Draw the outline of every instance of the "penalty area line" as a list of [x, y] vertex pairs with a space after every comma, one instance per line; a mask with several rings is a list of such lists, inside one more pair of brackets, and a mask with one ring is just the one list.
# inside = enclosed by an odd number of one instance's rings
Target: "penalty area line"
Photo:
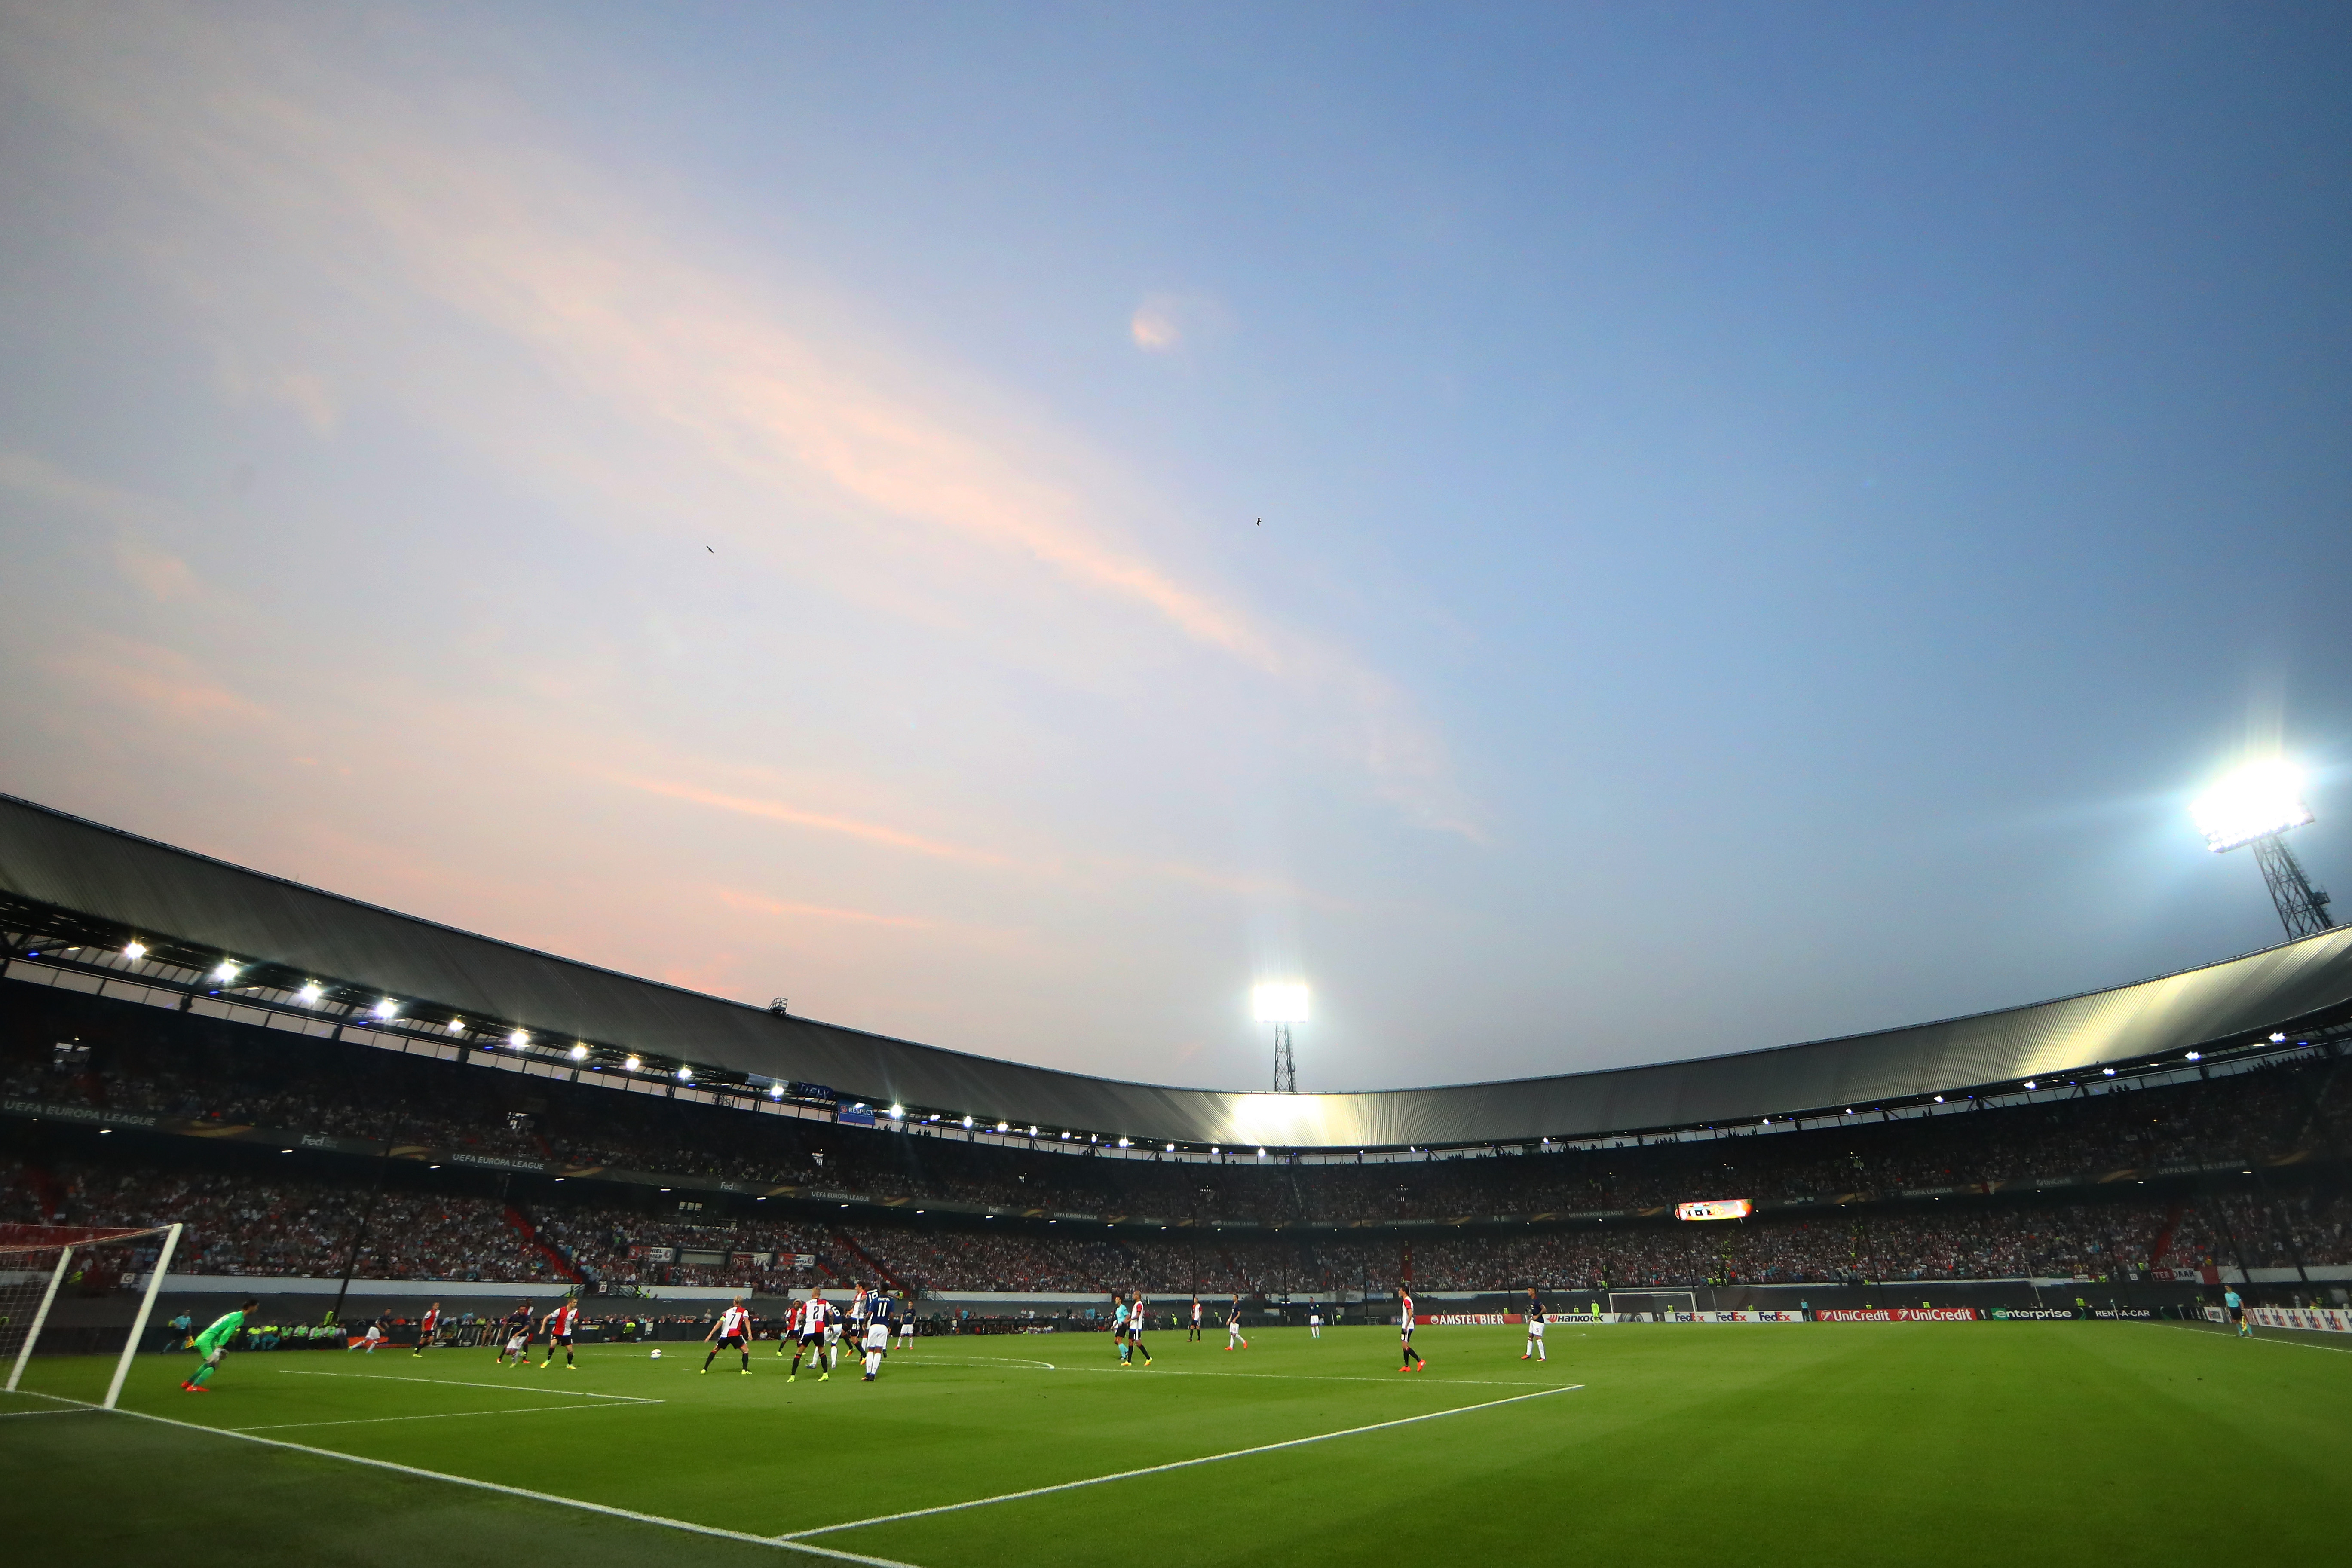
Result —
[[1485, 1410], [1585, 1387], [1580, 1384], [1543, 1388], [1535, 1392], [1321, 1434], [985, 1498], [884, 1515], [787, 1533], [774, 1538], [779, 1543], [799, 1543], [813, 1536], [938, 1515], [1068, 1491], [1117, 1481], [1312, 1445], [1334, 1439]]
[[657, 1400], [636, 1400], [626, 1405], [615, 1404], [529, 1407], [465, 1412], [423, 1414], [390, 1417], [331, 1419], [327, 1420], [259, 1425], [226, 1430], [248, 1432], [487, 1416], [508, 1417], [528, 1415], [579, 1413], [624, 1409], [635, 1405], [664, 1403]]
[[616, 1395], [594, 1391], [500, 1383], [487, 1383], [404, 1374], [331, 1372], [278, 1367], [278, 1374], [378, 1381], [394, 1381], [418, 1385], [487, 1389], [505, 1393], [635, 1403], [663, 1403], [659, 1399], [639, 1396]]
[[[467, 1488], [568, 1508], [671, 1530], [883, 1568], [919, 1568], [915, 1564], [780, 1538], [740, 1531], [518, 1487], [228, 1428], [119, 1408], [110, 1414]], [[94, 1412], [108, 1413], [86, 1401], [65, 1400]]]

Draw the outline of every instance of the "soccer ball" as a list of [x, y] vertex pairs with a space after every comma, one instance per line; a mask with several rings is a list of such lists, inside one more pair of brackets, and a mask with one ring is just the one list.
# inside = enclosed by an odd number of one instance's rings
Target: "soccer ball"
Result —
[[658, 1348], [655, 1348], [650, 1352], [651, 1359], [660, 1359], [663, 1353], [662, 1350]]

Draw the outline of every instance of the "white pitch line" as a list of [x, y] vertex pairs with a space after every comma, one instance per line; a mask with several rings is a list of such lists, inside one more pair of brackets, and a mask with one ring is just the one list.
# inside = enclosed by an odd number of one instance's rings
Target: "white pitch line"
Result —
[[1583, 1387], [1582, 1384], [1552, 1387], [1495, 1400], [1265, 1445], [985, 1498], [910, 1510], [787, 1533], [773, 1538], [781, 1543], [796, 1543], [814, 1536], [1024, 1500], [1241, 1458], [1283, 1450], [1361, 1434], [1479, 1411]]
[[606, 1394], [594, 1391], [500, 1383], [483, 1383], [404, 1374], [327, 1372], [278, 1367], [280, 1375], [298, 1375], [403, 1382], [417, 1385], [490, 1389], [501, 1392], [644, 1403], [661, 1403], [654, 1399]]
[[89, 1414], [89, 1410], [76, 1409], [65, 1409], [61, 1410], [39, 1410], [0, 1412], [0, 1419], [27, 1416]]
[[[119, 1408], [111, 1414], [313, 1456], [590, 1512], [689, 1533], [802, 1552], [879, 1568], [920, 1568], [915, 1564], [798, 1542], [734, 1531], [530, 1489], [258, 1435], [252, 1433]], [[100, 1407], [62, 1396], [46, 1395], [97, 1412]]]
[[[603, 1409], [620, 1409], [627, 1406], [609, 1404], [570, 1406], [545, 1406], [467, 1412], [440, 1413], [388, 1417], [340, 1419], [307, 1422], [269, 1424], [228, 1429], [241, 1432], [268, 1431], [320, 1426], [331, 1426], [485, 1416], [512, 1416], [540, 1414], [582, 1413]], [[659, 1404], [665, 1401], [648, 1399], [628, 1401], [630, 1405]]]
[[[1172, 1368], [1154, 1373], [1159, 1376], [1228, 1377], [1295, 1381], [1349, 1381], [1406, 1386], [1396, 1378], [1340, 1374], [1293, 1374], [1234, 1372], [1185, 1371]], [[1110, 1366], [1058, 1366], [1052, 1363], [1026, 1361], [1023, 1358], [961, 1358], [925, 1357], [925, 1364], [962, 1364], [975, 1366], [1022, 1364], [1065, 1372], [1105, 1374], [1118, 1368]], [[1504, 1380], [1412, 1376], [1412, 1382], [1469, 1386], [1496, 1386], [1526, 1388], [1529, 1385], [1519, 1380]]]
[[[1458, 1385], [1514, 1387], [1525, 1389], [1529, 1385], [1518, 1380], [1502, 1380], [1425, 1377], [1413, 1373], [1409, 1384], [1395, 1377], [1374, 1377], [1353, 1374], [1293, 1374], [1234, 1372], [1208, 1372], [1171, 1369], [1155, 1373], [1160, 1376], [1221, 1378], [1325, 1382], [1337, 1381], [1383, 1384], [1395, 1388], [1425, 1383]], [[1108, 1373], [1116, 1367], [1067, 1367], [1059, 1370], [1093, 1373]], [[1553, 1385], [1537, 1392], [1556, 1392], [1561, 1385]]]
[[[2242, 1336], [2250, 1342], [2281, 1345], [2292, 1348], [2305, 1348], [2338, 1353], [2352, 1353], [2352, 1345], [2343, 1345], [2317, 1343], [2304, 1341], [2264, 1338], [2258, 1334], [2252, 1336]], [[2189, 1324], [2168, 1324], [2182, 1331], [2197, 1332], [2210, 1337], [2242, 1338], [2227, 1332], [2225, 1325], [2216, 1325], [2210, 1329], [2199, 1329]]]

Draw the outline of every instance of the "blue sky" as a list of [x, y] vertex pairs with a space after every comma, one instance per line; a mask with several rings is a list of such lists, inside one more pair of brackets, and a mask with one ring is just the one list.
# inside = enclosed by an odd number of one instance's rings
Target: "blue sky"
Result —
[[344, 892], [643, 973], [940, 1044], [1128, 1077], [1254, 1088], [1268, 1054], [1244, 1007], [1252, 980], [1307, 977], [1303, 1087], [1374, 1087], [1598, 1066], [1782, 1043], [2093, 988], [2265, 945], [2278, 930], [2252, 864], [2204, 852], [2185, 816], [2192, 791], [2238, 757], [2282, 749], [2305, 765], [2321, 822], [2295, 840], [2317, 877], [2352, 885], [2347, 509], [2352, 479], [2352, 21], [2331, 6], [1371, 8], [52, 6], [2, 4], [0, 28], [0, 788]]

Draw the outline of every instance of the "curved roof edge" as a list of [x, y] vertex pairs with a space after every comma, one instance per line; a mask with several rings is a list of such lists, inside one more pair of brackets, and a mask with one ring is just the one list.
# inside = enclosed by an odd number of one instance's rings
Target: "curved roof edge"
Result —
[[1509, 1142], [1759, 1119], [1822, 1108], [1895, 1100], [2155, 1058], [2352, 1011], [2352, 927], [2137, 984], [1960, 1018], [1731, 1055], [1531, 1079], [1396, 1090], [1287, 1095], [1193, 1089], [1130, 1083], [992, 1058], [790, 1016], [521, 947], [320, 890], [0, 794], [0, 891], [112, 924], [506, 1021], [541, 1036], [593, 1039], [738, 1073], [831, 1084], [876, 1100], [966, 1110], [977, 1116], [1189, 1143], [1315, 1148]]

